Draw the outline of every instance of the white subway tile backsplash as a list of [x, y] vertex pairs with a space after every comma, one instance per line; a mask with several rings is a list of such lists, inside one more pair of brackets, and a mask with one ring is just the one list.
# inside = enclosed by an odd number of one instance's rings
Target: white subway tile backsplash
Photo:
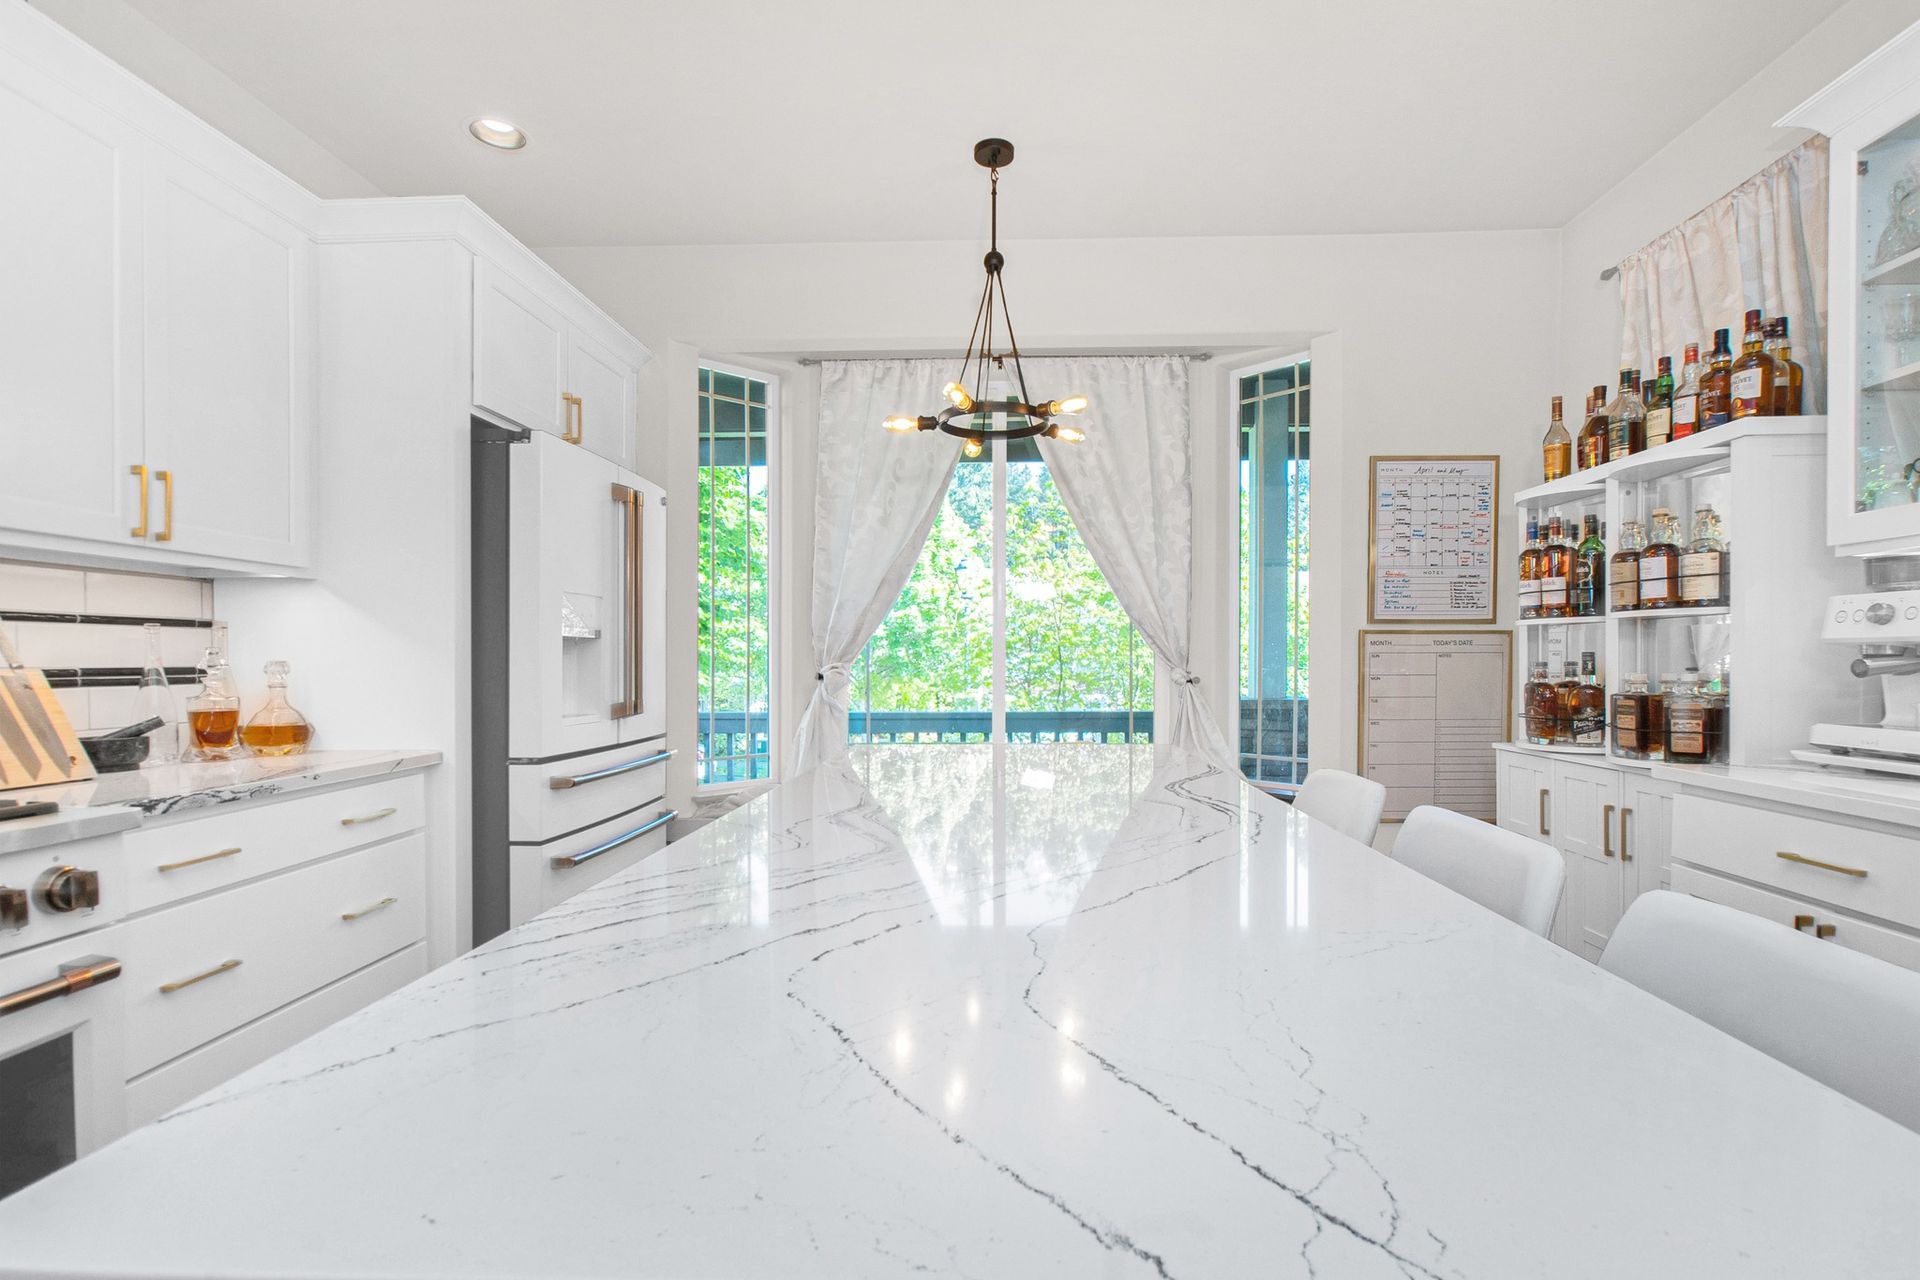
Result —
[[[70, 614], [80, 617], [199, 620], [212, 618], [213, 590], [209, 580], [0, 561], [0, 613]], [[122, 622], [53, 622], [13, 620], [0, 622], [27, 665], [58, 669], [143, 666], [148, 653], [142, 627]], [[169, 626], [162, 629], [162, 659], [171, 668], [198, 666], [211, 633], [206, 628]]]
[[85, 572], [86, 613], [149, 618], [199, 618], [211, 616], [211, 584], [198, 579], [89, 570]]
[[98, 667], [138, 665], [144, 653], [142, 632], [136, 628], [106, 625], [39, 622], [16, 623], [15, 646], [22, 664], [43, 668]]
[[78, 613], [84, 610], [84, 574], [80, 571], [66, 568], [0, 561], [0, 611]]

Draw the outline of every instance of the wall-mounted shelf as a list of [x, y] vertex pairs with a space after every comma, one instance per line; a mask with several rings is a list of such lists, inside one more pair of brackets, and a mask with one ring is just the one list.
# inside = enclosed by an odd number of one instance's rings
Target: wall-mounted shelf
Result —
[[1727, 424], [1550, 482], [1517, 492], [1513, 501], [1524, 510], [1602, 501], [1606, 482], [1638, 483], [1725, 461], [1735, 440], [1752, 437], [1823, 434], [1826, 420], [1823, 415], [1802, 416], [1749, 418]]
[[1606, 621], [1605, 615], [1589, 615], [1591, 616], [1518, 618], [1514, 625], [1523, 627], [1599, 625]]
[[1657, 609], [1625, 610], [1609, 613], [1608, 618], [1624, 621], [1655, 621], [1710, 617], [1725, 617], [1731, 614], [1730, 606], [1698, 606]]

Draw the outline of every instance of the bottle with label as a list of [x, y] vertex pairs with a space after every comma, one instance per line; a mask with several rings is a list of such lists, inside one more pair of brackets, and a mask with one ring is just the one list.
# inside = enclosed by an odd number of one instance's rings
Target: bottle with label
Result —
[[1583, 470], [1601, 465], [1607, 461], [1609, 449], [1608, 422], [1605, 401], [1606, 387], [1596, 384], [1589, 396], [1587, 416], [1576, 443], [1579, 468]]
[[1649, 759], [1647, 714], [1648, 676], [1637, 673], [1624, 677], [1621, 691], [1612, 696], [1610, 707], [1614, 754], [1628, 759]]
[[1619, 392], [1608, 410], [1609, 461], [1625, 458], [1644, 450], [1646, 446], [1646, 412], [1638, 393], [1639, 385], [1638, 371], [1630, 368], [1621, 370]]
[[264, 670], [268, 683], [267, 702], [247, 723], [242, 732], [242, 740], [253, 754], [264, 756], [288, 756], [306, 753], [313, 732], [311, 722], [289, 702], [286, 692], [290, 665], [286, 660], [273, 660], [265, 664]]
[[1571, 741], [1574, 746], [1601, 747], [1605, 746], [1606, 695], [1597, 675], [1596, 654], [1592, 651], [1584, 651], [1581, 656], [1579, 681], [1573, 694], [1571, 713]]
[[1691, 543], [1679, 559], [1679, 603], [1687, 608], [1729, 604], [1726, 551], [1718, 517], [1710, 505], [1704, 505], [1695, 512]]
[[1753, 309], [1746, 312], [1742, 354], [1732, 364], [1730, 377], [1731, 417], [1735, 419], [1770, 415], [1772, 411], [1775, 372], [1773, 357], [1766, 352], [1761, 310]]
[[227, 657], [227, 623], [215, 621], [211, 641], [203, 659], [200, 692], [187, 701], [187, 717], [193, 758], [202, 761], [230, 760], [242, 754], [239, 732], [240, 701], [233, 683]]
[[1701, 386], [1701, 368], [1698, 343], [1688, 343], [1685, 348], [1682, 371], [1672, 395], [1671, 439], [1678, 440], [1694, 434], [1699, 425], [1699, 401]]
[[1519, 560], [1520, 618], [1539, 618], [1541, 611], [1541, 590], [1539, 572], [1543, 548], [1537, 518], [1529, 517], [1526, 530], [1526, 541]]
[[1645, 419], [1645, 435], [1646, 447], [1653, 448], [1665, 443], [1671, 438], [1673, 380], [1671, 356], [1660, 356], [1656, 378], [1644, 387]]
[[1674, 607], [1679, 603], [1678, 584], [1679, 558], [1681, 554], [1679, 525], [1673, 514], [1664, 507], [1653, 511], [1647, 544], [1640, 554], [1638, 565], [1639, 609], [1662, 609]]
[[1619, 548], [1612, 554], [1608, 572], [1611, 587], [1609, 596], [1611, 612], [1628, 612], [1640, 608], [1638, 575], [1640, 558], [1646, 546], [1646, 537], [1640, 522], [1633, 520], [1623, 521]]
[[1579, 617], [1601, 616], [1606, 610], [1606, 575], [1607, 555], [1598, 517], [1588, 514], [1583, 521], [1582, 537], [1574, 553], [1573, 614]]
[[1555, 395], [1552, 399], [1550, 424], [1543, 442], [1543, 472], [1545, 480], [1549, 482], [1568, 476], [1573, 468], [1573, 451], [1572, 438], [1563, 422], [1563, 399]]
[[1551, 518], [1537, 570], [1540, 595], [1540, 617], [1567, 617], [1572, 615], [1573, 548], [1569, 543], [1562, 518], [1556, 515]]
[[1701, 690], [1698, 670], [1689, 667], [1678, 680], [1669, 683], [1665, 703], [1665, 750], [1668, 763], [1701, 764], [1712, 762], [1713, 750], [1709, 738], [1707, 700]]
[[1701, 377], [1698, 407], [1698, 430], [1704, 430], [1723, 425], [1731, 417], [1730, 380], [1732, 358], [1728, 329], [1718, 329], [1714, 335], [1714, 345], [1707, 368]]
[[1560, 745], [1572, 744], [1576, 702], [1580, 681], [1576, 664], [1571, 661], [1564, 663], [1562, 676], [1554, 685], [1556, 715], [1555, 728], [1555, 742]]
[[1557, 694], [1553, 683], [1548, 676], [1547, 664], [1543, 661], [1532, 664], [1529, 679], [1523, 689], [1523, 714], [1527, 741], [1537, 745], [1552, 745], [1557, 717]]
[[1800, 364], [1792, 360], [1788, 321], [1786, 317], [1777, 317], [1767, 322], [1767, 345], [1774, 362], [1774, 373], [1772, 414], [1782, 416], [1802, 414], [1803, 410], [1804, 369]]

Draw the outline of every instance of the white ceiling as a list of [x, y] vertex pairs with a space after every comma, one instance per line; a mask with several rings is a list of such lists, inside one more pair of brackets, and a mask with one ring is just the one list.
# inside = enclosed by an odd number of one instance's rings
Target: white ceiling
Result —
[[[134, 6], [390, 194], [467, 193], [524, 240], [539, 246], [977, 238], [984, 229], [985, 180], [969, 155], [975, 139], [996, 134], [1014, 140], [1019, 157], [1003, 178], [1004, 227], [1010, 238], [1267, 234], [1558, 227], [1841, 5], [1841, 0], [1212, 0], [977, 0], [964, 4], [893, 0], [129, 0]], [[470, 140], [464, 126], [478, 114], [510, 117], [531, 135], [525, 152], [497, 153]]]

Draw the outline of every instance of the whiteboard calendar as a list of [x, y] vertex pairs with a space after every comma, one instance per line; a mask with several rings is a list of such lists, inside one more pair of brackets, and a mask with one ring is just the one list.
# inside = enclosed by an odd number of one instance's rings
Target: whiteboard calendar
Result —
[[1492, 622], [1496, 619], [1498, 463], [1497, 456], [1419, 457], [1374, 457], [1370, 459], [1369, 557], [1369, 622]]
[[1496, 817], [1496, 760], [1492, 744], [1509, 740], [1512, 721], [1512, 632], [1501, 630], [1361, 630], [1358, 773], [1386, 787], [1385, 821], [1402, 821], [1415, 807], [1432, 804], [1491, 821]]

